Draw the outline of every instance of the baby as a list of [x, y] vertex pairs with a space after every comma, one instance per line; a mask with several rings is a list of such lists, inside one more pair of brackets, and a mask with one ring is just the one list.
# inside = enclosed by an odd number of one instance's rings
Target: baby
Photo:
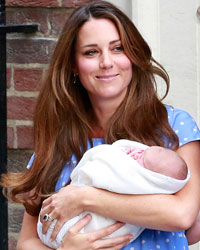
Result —
[[142, 166], [152, 171], [171, 177], [176, 179], [183, 180], [187, 177], [187, 173], [188, 171], [187, 166], [183, 159], [175, 152], [169, 149], [158, 146], [151, 146], [144, 150], [145, 149], [136, 149], [132, 148], [126, 151], [126, 153], [132, 157], [135, 160]]
[[[88, 185], [114, 192], [124, 194], [149, 194], [162, 193], [169, 194], [177, 192], [185, 185], [189, 178], [190, 174], [184, 161], [178, 154], [171, 150], [156, 146], [149, 147], [143, 144], [127, 140], [120, 140], [110, 145], [102, 145], [89, 149], [84, 155], [81, 160], [71, 174], [71, 185], [81, 186]], [[37, 228], [38, 234], [43, 243], [52, 248], [57, 249], [63, 238], [69, 229], [88, 212], [85, 212], [71, 219], [64, 224], [57, 236], [55, 241], [51, 242], [50, 238], [57, 221], [56, 218], [50, 226], [46, 234], [42, 234], [42, 224], [39, 218]], [[112, 224], [116, 221], [113, 220], [94, 213], [90, 213], [92, 216], [92, 221], [80, 232], [85, 233], [90, 232]], [[123, 227], [113, 233], [109, 237], [113, 237], [125, 234], [132, 234], [135, 240], [144, 229], [144, 228], [135, 225], [125, 224]]]

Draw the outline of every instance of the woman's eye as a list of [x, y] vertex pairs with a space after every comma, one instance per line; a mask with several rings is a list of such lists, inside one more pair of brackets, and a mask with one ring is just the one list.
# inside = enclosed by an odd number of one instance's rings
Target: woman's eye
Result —
[[98, 52], [95, 50], [88, 50], [90, 51], [86, 51], [84, 54], [87, 56], [92, 56], [96, 54]]
[[121, 46], [116, 46], [114, 49], [115, 52], [119, 52], [123, 51], [123, 47]]

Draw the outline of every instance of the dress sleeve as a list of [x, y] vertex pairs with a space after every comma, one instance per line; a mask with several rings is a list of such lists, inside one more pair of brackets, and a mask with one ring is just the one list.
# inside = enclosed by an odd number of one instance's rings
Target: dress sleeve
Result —
[[168, 116], [169, 122], [171, 126], [179, 138], [179, 146], [181, 146], [189, 142], [193, 141], [200, 140], [200, 131], [195, 121], [189, 113], [185, 111], [179, 109], [175, 109], [171, 107], [170, 106], [170, 110], [168, 110]]
[[34, 152], [30, 159], [26, 167], [27, 169], [31, 169], [30, 168], [32, 165], [35, 157], [35, 153]]

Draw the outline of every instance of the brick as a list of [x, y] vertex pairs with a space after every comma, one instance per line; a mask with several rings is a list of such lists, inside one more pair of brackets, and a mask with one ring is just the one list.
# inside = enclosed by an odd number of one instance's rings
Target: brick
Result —
[[17, 206], [12, 204], [14, 203], [9, 203], [8, 210], [8, 215], [9, 213], [8, 220], [8, 228], [10, 233], [19, 233], [21, 228], [21, 224], [23, 219], [24, 211], [24, 207], [22, 206]]
[[8, 47], [7, 45], [8, 51], [8, 62], [17, 63], [41, 63], [45, 64], [48, 63], [50, 58], [51, 58], [54, 48], [56, 44], [56, 41], [43, 39], [13, 39], [9, 40], [8, 38]]
[[8, 148], [13, 148], [14, 146], [14, 129], [10, 127], [7, 127], [7, 144]]
[[57, 42], [53, 40], [39, 39], [34, 39], [28, 38], [30, 39], [7, 39], [7, 62], [10, 63], [16, 63], [20, 64], [29, 63], [36, 63], [47, 64], [49, 61], [51, 57], [55, 47], [56, 43]]
[[7, 80], [7, 89], [10, 88], [11, 84], [11, 69], [9, 68], [7, 68], [7, 76], [6, 74]]
[[33, 119], [33, 115], [36, 102], [36, 98], [19, 97], [13, 96], [9, 96], [7, 99], [7, 119], [20, 120], [31, 120]]
[[8, 159], [7, 163], [8, 169], [9, 171], [20, 172], [21, 172], [25, 170], [29, 160], [33, 152], [33, 150], [12, 149], [8, 149], [7, 156], [8, 154]]
[[75, 7], [76, 5], [77, 0], [62, 0], [62, 7]]
[[32, 7], [58, 7], [59, 5], [59, 4], [57, 0], [6, 0], [6, 6], [15, 6]]
[[[51, 35], [51, 34], [55, 35], [59, 35], [64, 25], [65, 21], [69, 15], [70, 12], [71, 14], [72, 9], [60, 8], [52, 8], [54, 9], [46, 8], [35, 8], [34, 10], [31, 8], [24, 8], [21, 7], [17, 8], [7, 8], [7, 23], [14, 24], [29, 24], [31, 23], [38, 24], [38, 32], [42, 33], [45, 36]], [[21, 37], [21, 35], [16, 33], [12, 33], [14, 34], [9, 34], [9, 37]], [[31, 35], [35, 37], [39, 33], [35, 33]], [[50, 27], [48, 24], [49, 21]]]
[[[31, 8], [27, 8], [19, 7], [17, 8], [7, 8], [6, 15], [7, 23], [12, 24], [29, 24], [31, 23], [38, 24], [38, 31], [42, 33], [42, 34], [46, 34], [48, 31], [48, 27], [47, 18], [48, 12], [53, 11], [52, 9], [40, 8], [35, 8], [34, 10]], [[9, 34], [9, 36], [18, 36], [21, 34], [12, 33], [14, 34]]]
[[71, 10], [67, 10], [63, 8], [64, 9], [54, 9], [54, 11], [49, 12], [48, 15], [48, 20], [50, 27], [49, 33], [50, 35], [59, 36], [67, 19], [71, 12]]
[[8, 250], [16, 250], [17, 243], [17, 239], [15, 237], [11, 236], [9, 236], [8, 243]]
[[14, 79], [15, 89], [19, 91], [39, 91], [41, 83], [43, 70], [39, 68], [15, 68], [14, 71]]
[[28, 149], [32, 149], [34, 147], [33, 136], [33, 127], [31, 126], [17, 126], [17, 134], [18, 148], [24, 149], [24, 148]]
[[90, 0], [76, 0], [72, 1], [68, 0], [62, 0], [62, 6], [65, 7], [77, 7], [81, 6], [85, 3], [89, 1]]

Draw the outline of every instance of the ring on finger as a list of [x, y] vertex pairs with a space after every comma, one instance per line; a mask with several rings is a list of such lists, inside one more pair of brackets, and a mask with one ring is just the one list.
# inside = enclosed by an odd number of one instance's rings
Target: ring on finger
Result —
[[52, 222], [54, 220], [49, 214], [45, 214], [43, 217], [43, 221], [47, 221]]

